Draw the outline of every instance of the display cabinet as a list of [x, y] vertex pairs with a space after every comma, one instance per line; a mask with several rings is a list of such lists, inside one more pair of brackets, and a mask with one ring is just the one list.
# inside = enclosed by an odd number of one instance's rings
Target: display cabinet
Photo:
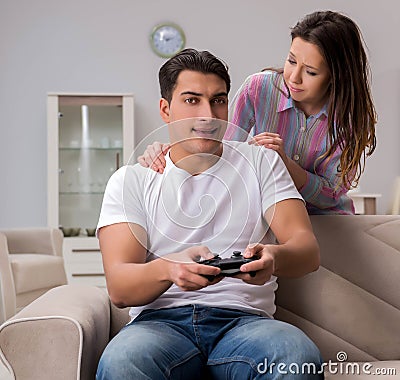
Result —
[[[110, 176], [121, 166], [127, 163], [134, 148], [134, 99], [132, 94], [73, 94], [50, 93], [47, 100], [48, 114], [48, 226], [59, 227], [63, 230], [65, 238], [64, 258], [69, 281], [77, 277], [81, 283], [86, 271], [88, 278], [102, 274], [98, 265], [101, 260], [97, 239], [93, 237], [100, 210], [106, 184]], [[80, 273], [72, 272], [81, 267]]]

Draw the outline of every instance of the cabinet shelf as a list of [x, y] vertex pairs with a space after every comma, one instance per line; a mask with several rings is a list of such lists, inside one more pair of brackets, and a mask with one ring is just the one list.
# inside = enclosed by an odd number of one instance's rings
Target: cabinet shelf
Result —
[[74, 191], [69, 191], [71, 192], [65, 191], [61, 191], [58, 193], [62, 196], [83, 195], [103, 195], [104, 193], [104, 191], [91, 191], [87, 192], [83, 191], [82, 192]]
[[59, 150], [62, 151], [78, 151], [76, 152], [83, 151], [105, 151], [122, 152], [124, 148], [120, 147], [116, 148], [118, 147], [112, 148], [114, 147], [109, 148], [95, 147], [60, 147]]

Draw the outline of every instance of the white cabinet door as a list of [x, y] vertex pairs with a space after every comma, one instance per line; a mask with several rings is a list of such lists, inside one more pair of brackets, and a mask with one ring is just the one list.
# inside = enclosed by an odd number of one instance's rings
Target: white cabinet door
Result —
[[92, 229], [96, 227], [106, 183], [111, 175], [121, 166], [127, 163], [134, 149], [134, 102], [132, 94], [48, 94], [48, 225], [52, 227], [64, 226], [66, 235], [71, 236], [71, 232], [76, 232], [82, 236], [86, 236], [86, 229]]

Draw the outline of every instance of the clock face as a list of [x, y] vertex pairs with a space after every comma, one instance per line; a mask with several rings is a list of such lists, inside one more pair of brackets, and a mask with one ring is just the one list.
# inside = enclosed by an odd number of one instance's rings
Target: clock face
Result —
[[152, 48], [155, 53], [161, 57], [167, 58], [171, 57], [183, 49], [185, 45], [185, 36], [183, 30], [178, 26], [174, 24], [170, 23], [165, 23], [156, 26], [153, 30], [150, 37], [150, 41]]

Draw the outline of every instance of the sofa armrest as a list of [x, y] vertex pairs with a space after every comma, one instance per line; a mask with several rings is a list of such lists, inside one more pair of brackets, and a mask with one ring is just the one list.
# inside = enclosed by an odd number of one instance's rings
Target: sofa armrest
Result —
[[110, 328], [110, 303], [108, 295], [105, 290], [93, 286], [73, 285], [65, 285], [50, 290], [30, 304], [9, 320], [0, 326], [0, 357], [12, 375], [18, 380], [33, 379], [51, 379], [55, 380], [76, 379], [94, 379], [98, 361], [109, 340]]
[[0, 232], [0, 286], [1, 290], [0, 295], [0, 323], [2, 323], [16, 313], [16, 303], [15, 286], [10, 262], [6, 236]]
[[10, 253], [37, 253], [62, 256], [63, 233], [59, 229], [55, 228], [41, 227], [43, 228], [26, 228], [2, 230], [1, 231], [7, 238], [8, 249]]

